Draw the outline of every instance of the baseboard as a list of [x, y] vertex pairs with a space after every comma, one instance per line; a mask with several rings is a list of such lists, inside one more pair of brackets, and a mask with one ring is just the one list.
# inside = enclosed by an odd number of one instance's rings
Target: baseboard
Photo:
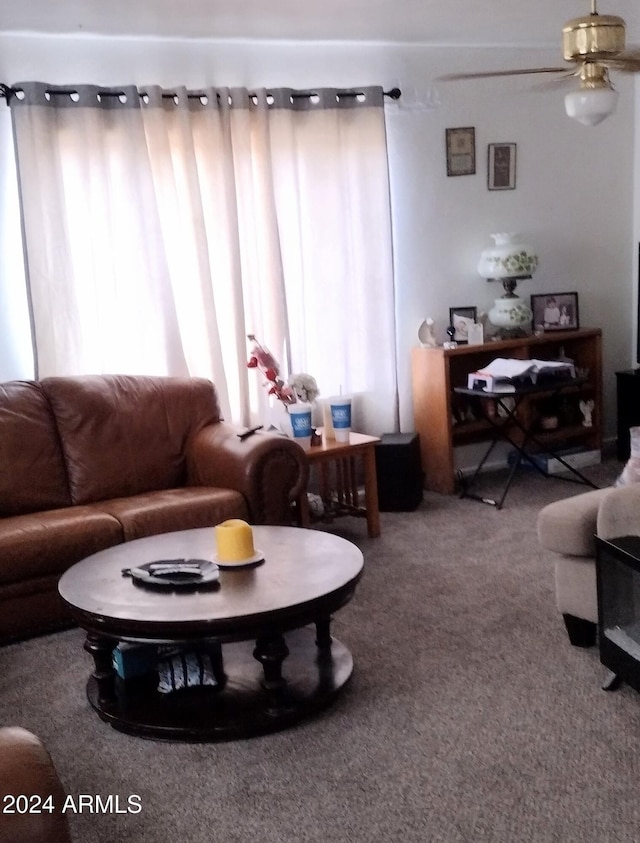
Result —
[[[474, 472], [487, 447], [486, 442], [475, 445], [460, 446], [454, 449], [454, 456], [456, 464], [455, 469], [463, 476], [469, 476]], [[483, 471], [494, 471], [508, 468], [508, 454], [513, 447], [508, 443], [500, 442], [496, 447], [491, 457], [485, 464]], [[602, 459], [616, 459], [617, 445], [617, 437], [611, 436], [603, 439], [602, 448]]]

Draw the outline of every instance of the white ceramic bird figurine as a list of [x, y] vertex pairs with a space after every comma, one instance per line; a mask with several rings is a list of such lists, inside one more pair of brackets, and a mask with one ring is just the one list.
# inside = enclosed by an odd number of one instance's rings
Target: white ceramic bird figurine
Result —
[[593, 398], [586, 401], [582, 400], [579, 402], [579, 406], [580, 410], [583, 415], [583, 420], [582, 424], [586, 427], [592, 427], [593, 425], [592, 415], [595, 404]]

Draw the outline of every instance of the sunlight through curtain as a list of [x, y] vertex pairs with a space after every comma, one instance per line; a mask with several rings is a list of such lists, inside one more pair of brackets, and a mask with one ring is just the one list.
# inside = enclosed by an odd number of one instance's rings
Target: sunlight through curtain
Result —
[[264, 420], [267, 394], [254, 372], [246, 372], [247, 333], [255, 333], [275, 354], [286, 374], [304, 371], [314, 375], [324, 396], [343, 390], [355, 394], [356, 425], [373, 433], [396, 429], [397, 407], [391, 231], [383, 97], [382, 89], [304, 92], [212, 88], [196, 91], [83, 86], [59, 88], [41, 83], [19, 83], [11, 97], [37, 376], [108, 372], [204, 376], [216, 382], [225, 417], [245, 424]]

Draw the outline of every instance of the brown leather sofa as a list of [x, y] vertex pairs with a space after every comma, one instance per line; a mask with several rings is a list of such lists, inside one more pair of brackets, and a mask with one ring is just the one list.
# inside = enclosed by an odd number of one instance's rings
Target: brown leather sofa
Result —
[[222, 421], [215, 386], [205, 379], [106, 375], [48, 378], [38, 381], [16, 381], [0, 385], [0, 643], [42, 633], [71, 624], [56, 588], [63, 571], [86, 556], [119, 543], [153, 534], [214, 525], [233, 516], [256, 524], [291, 524], [293, 503], [306, 488], [309, 468], [301, 446], [280, 435], [259, 433], [241, 440], [235, 427]]
[[[65, 792], [51, 757], [41, 740], [26, 729], [18, 727], [2, 727], [0, 731], [0, 795], [3, 800], [3, 809], [0, 825], [0, 843], [72, 843], [67, 815], [64, 811]], [[32, 810], [24, 811], [25, 797]], [[14, 797], [23, 801], [13, 801]]]

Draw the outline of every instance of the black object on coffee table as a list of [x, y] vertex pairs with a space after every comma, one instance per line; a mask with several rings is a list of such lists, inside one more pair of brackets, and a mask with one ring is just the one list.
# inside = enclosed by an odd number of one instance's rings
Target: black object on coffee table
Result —
[[[100, 552], [73, 566], [60, 578], [59, 591], [78, 624], [88, 632], [85, 647], [94, 659], [94, 670], [86, 688], [89, 702], [102, 718], [120, 731], [148, 738], [193, 741], [212, 741], [254, 736], [283, 729], [327, 707], [350, 677], [354, 666], [350, 651], [330, 633], [331, 614], [350, 601], [363, 569], [363, 554], [350, 542], [328, 533], [296, 527], [253, 527], [256, 545], [265, 553], [262, 566], [220, 570], [218, 591], [171, 591], [136, 587], [122, 572], [155, 559], [205, 559], [215, 556], [215, 530], [209, 528], [170, 533], [131, 541]], [[162, 694], [159, 690], [157, 669], [128, 680], [116, 674], [112, 660], [113, 649], [123, 642], [174, 646], [217, 653], [215, 682]]]
[[122, 570], [122, 575], [131, 577], [133, 583], [142, 587], [149, 588], [172, 590], [196, 590], [208, 588], [219, 588], [219, 573], [218, 566], [209, 560], [187, 559], [177, 559], [173, 560], [158, 560]]

